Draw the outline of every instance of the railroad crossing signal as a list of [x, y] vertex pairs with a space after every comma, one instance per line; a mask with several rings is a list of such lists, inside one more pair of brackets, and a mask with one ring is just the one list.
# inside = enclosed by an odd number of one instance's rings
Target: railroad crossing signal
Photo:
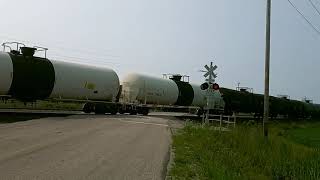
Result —
[[216, 64], [214, 67], [212, 62], [211, 61], [210, 66], [210, 67], [207, 65], [204, 66], [206, 70], [202, 70], [201, 72], [205, 72], [204, 77], [207, 78], [207, 77], [209, 78], [205, 80], [210, 83], [214, 83], [215, 82], [215, 78], [217, 78], [217, 74], [213, 72], [217, 69], [217, 68]]

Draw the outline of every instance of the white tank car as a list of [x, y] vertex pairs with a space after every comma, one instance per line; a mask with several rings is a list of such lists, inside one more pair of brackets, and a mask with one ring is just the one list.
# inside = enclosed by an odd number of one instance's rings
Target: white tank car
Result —
[[116, 73], [111, 69], [104, 67], [100, 67], [81, 64], [67, 62], [61, 61], [51, 61], [53, 65], [55, 73], [55, 82], [53, 90], [49, 98], [75, 99], [101, 100], [106, 101], [114, 101], [118, 93], [120, 85], [119, 84], [119, 79]]
[[159, 78], [141, 74], [133, 73], [127, 75], [122, 81], [122, 92], [121, 97], [124, 102], [137, 103], [149, 104], [162, 105], [174, 105], [178, 98], [179, 90], [175, 82], [171, 80]]
[[[74, 100], [88, 100], [115, 101], [119, 91], [120, 85], [118, 77], [114, 70], [104, 67], [99, 67], [90, 65], [82, 64], [60, 61], [56, 61], [38, 57], [28, 54], [29, 55], [24, 54], [19, 51], [12, 51], [8, 52], [0, 52], [0, 95], [8, 95], [20, 100], [26, 101], [31, 101], [54, 98]], [[28, 50], [34, 51], [33, 48], [24, 47]]]
[[12, 81], [13, 69], [13, 67], [11, 59], [8, 53], [0, 52], [0, 95], [7, 95], [10, 89]]
[[200, 85], [195, 84], [191, 84], [192, 87], [194, 92], [194, 98], [192, 102], [192, 106], [202, 107], [206, 106], [207, 101], [206, 96], [206, 91], [202, 90], [201, 91]]

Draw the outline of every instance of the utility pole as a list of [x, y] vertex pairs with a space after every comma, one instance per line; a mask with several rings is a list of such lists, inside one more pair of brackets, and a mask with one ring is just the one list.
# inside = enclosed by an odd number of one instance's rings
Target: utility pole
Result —
[[265, 59], [265, 81], [264, 100], [264, 107], [263, 124], [263, 128], [264, 136], [267, 137], [268, 137], [268, 129], [269, 111], [269, 81], [270, 63], [270, 31], [271, 13], [271, 0], [267, 0], [266, 22], [266, 40]]

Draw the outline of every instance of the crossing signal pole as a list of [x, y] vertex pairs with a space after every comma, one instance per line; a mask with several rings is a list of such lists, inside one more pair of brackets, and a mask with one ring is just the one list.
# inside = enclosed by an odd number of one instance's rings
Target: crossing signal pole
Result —
[[209, 113], [212, 102], [212, 84], [215, 83], [215, 78], [217, 78], [217, 74], [213, 72], [218, 68], [215, 64], [213, 67], [213, 62], [211, 62], [209, 66], [207, 65], [204, 66], [205, 70], [200, 70], [200, 72], [204, 72], [205, 73], [204, 76], [206, 79], [206, 83], [203, 84], [208, 84], [206, 85], [208, 86], [203, 88], [201, 84], [201, 89], [204, 90], [206, 90], [206, 105], [204, 109], [207, 111], [204, 111], [203, 116], [202, 122], [203, 124], [208, 122]]
[[270, 33], [271, 13], [271, 0], [267, 0], [266, 22], [266, 40], [265, 59], [265, 81], [264, 100], [264, 107], [263, 124], [263, 128], [264, 136], [267, 137], [268, 137], [268, 129], [269, 111], [269, 82], [270, 64]]

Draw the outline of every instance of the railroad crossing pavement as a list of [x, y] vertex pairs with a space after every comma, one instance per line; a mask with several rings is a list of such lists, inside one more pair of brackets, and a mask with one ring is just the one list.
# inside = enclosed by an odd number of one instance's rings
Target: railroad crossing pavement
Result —
[[[105, 179], [164, 179], [169, 158], [169, 149], [171, 140], [170, 125], [172, 120], [157, 117], [143, 116], [115, 115], [116, 116], [106, 115], [74, 115], [66, 117], [51, 117], [6, 124], [0, 124], [0, 179]], [[180, 124], [176, 122], [172, 124]]]

